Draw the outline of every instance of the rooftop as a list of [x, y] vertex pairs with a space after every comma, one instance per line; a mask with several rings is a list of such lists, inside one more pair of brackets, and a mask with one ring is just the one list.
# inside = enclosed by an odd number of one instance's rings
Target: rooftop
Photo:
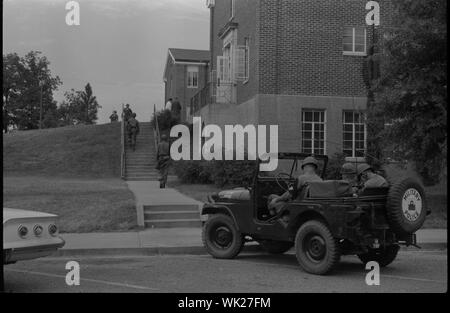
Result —
[[174, 61], [183, 62], [209, 62], [210, 58], [210, 51], [208, 50], [199, 50], [187, 49], [169, 48], [169, 52], [171, 56], [176, 60]]

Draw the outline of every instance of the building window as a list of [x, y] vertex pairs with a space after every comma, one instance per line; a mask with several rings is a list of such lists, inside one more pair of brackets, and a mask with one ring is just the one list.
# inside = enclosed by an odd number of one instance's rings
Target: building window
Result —
[[302, 110], [302, 152], [309, 154], [326, 154], [326, 115], [324, 110]]
[[365, 153], [366, 143], [366, 126], [364, 120], [365, 118], [363, 113], [356, 111], [343, 111], [343, 152], [345, 156], [352, 157], [364, 157]]
[[366, 55], [366, 29], [363, 27], [344, 27], [343, 44], [343, 53], [346, 55]]
[[190, 88], [198, 88], [198, 67], [196, 66], [188, 66], [187, 70], [188, 78], [188, 82], [187, 87]]

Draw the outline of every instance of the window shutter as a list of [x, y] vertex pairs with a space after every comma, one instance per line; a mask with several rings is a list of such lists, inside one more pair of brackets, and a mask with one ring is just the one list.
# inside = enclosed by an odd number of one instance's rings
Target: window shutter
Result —
[[246, 55], [246, 51], [247, 47], [245, 46], [237, 46], [235, 50], [235, 61], [236, 59], [235, 66], [235, 79], [238, 80], [245, 80], [249, 78], [247, 77], [246, 76], [246, 59], [245, 61]]

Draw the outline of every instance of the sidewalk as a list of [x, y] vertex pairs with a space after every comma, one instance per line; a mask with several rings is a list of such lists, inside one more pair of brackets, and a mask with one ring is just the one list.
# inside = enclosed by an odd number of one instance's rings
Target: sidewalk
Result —
[[[138, 226], [144, 226], [145, 224], [144, 211], [146, 206], [161, 206], [159, 205], [170, 206], [172, 205], [177, 206], [185, 205], [189, 206], [191, 205], [198, 206], [199, 214], [203, 203], [202, 203], [182, 194], [173, 188], [169, 188], [159, 189], [159, 181], [127, 181], [128, 188], [131, 190], [135, 197], [136, 201], [137, 218]], [[199, 215], [199, 221], [201, 218], [200, 213]]]
[[[203, 247], [201, 237], [201, 228], [163, 228], [159, 229], [151, 229], [135, 232], [111, 233], [91, 233], [75, 234], [71, 233], [61, 234], [66, 243], [64, 247], [58, 251], [57, 255], [116, 254], [150, 255], [159, 254], [202, 254], [206, 253]], [[441, 250], [447, 248], [447, 229], [424, 229], [417, 232], [418, 245], [425, 249], [437, 249]], [[246, 244], [246, 251], [258, 251], [259, 245], [252, 243]], [[409, 249], [417, 249], [411, 246]]]

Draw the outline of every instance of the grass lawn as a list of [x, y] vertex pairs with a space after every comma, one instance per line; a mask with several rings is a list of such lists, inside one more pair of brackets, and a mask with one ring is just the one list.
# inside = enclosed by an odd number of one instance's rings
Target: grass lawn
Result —
[[51, 129], [19, 131], [3, 135], [3, 207], [41, 211], [58, 214], [61, 232], [95, 232], [126, 231], [136, 228], [136, 215], [134, 197], [120, 177], [120, 123], [99, 125], [81, 125]]
[[5, 176], [3, 183], [3, 207], [41, 211], [59, 215], [59, 225], [61, 232], [102, 232], [131, 230], [136, 228], [136, 213], [133, 195], [122, 180], [115, 178], [91, 179], [84, 178], [80, 179], [72, 178], [32, 176]]

